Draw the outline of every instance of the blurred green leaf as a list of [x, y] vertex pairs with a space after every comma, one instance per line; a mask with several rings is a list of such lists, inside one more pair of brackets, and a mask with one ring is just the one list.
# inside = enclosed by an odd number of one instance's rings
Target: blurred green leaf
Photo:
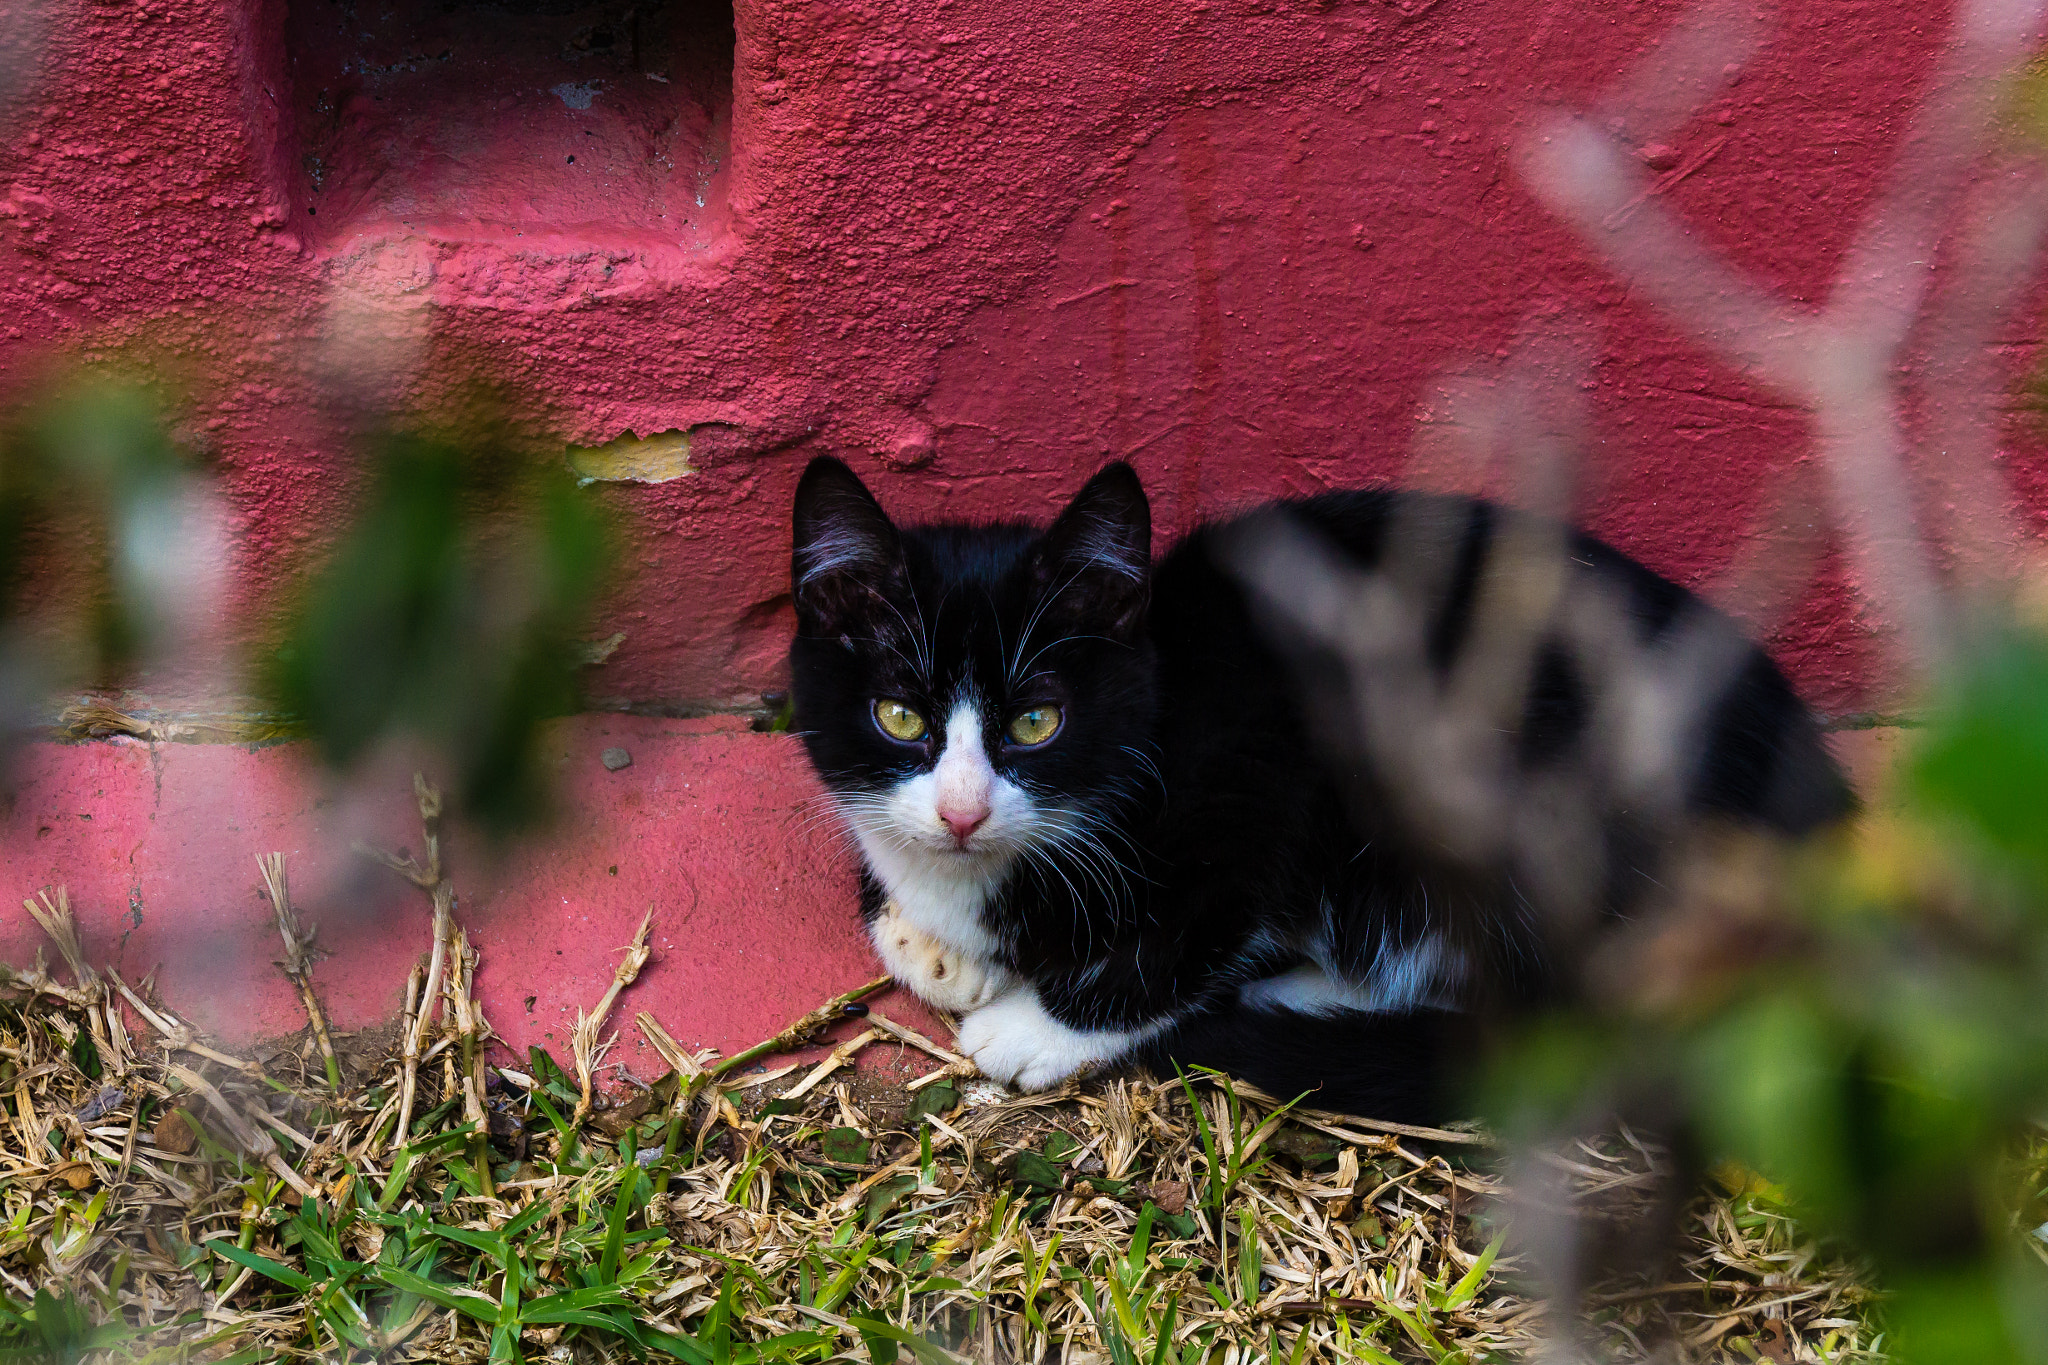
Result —
[[577, 635], [606, 575], [610, 553], [607, 529], [592, 499], [562, 471], [526, 460], [488, 429], [466, 442], [408, 432], [387, 437], [376, 447], [363, 506], [330, 555], [311, 577], [265, 680], [276, 704], [308, 725], [329, 764], [346, 770], [392, 739], [411, 736], [438, 750], [453, 772], [452, 794], [458, 808], [500, 833], [533, 819], [543, 808], [544, 789], [535, 745], [543, 722], [579, 710]]
[[1697, 1107], [1719, 1151], [1788, 1185], [1810, 1212], [1841, 1221], [1852, 1205], [1848, 1150], [1852, 1118], [1846, 1078], [1846, 1045], [1824, 1010], [1809, 998], [1789, 993], [1770, 993], [1749, 1001], [1704, 1027], [1692, 1043], [1692, 1071], [1702, 1101]]
[[1960, 818], [1992, 848], [2030, 876], [2035, 890], [2048, 889], [2048, 642], [2030, 634], [2012, 633], [1969, 655], [1908, 769], [1909, 790], [1927, 810]]
[[57, 676], [40, 680], [60, 688], [112, 686], [136, 660], [166, 615], [160, 597], [175, 568], [180, 497], [195, 461], [172, 440], [168, 404], [144, 384], [96, 378], [54, 380], [49, 393], [11, 416], [0, 436], [0, 640], [9, 626], [31, 620], [47, 640], [68, 640]]
[[1890, 1358], [1898, 1365], [2020, 1365], [2032, 1358], [2014, 1332], [2004, 1290], [1991, 1266], [1974, 1263], [1961, 1268], [1894, 1276], [1888, 1285], [1891, 1295], [1886, 1314], [1891, 1336]]

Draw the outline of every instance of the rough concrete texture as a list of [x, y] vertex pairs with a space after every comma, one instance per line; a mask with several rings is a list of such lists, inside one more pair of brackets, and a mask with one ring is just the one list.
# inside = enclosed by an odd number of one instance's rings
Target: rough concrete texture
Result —
[[[537, 1042], [566, 1063], [577, 1010], [595, 1005], [642, 916], [652, 907], [652, 961], [617, 1006], [621, 1044], [609, 1058], [644, 1076], [664, 1070], [632, 1019], [650, 1010], [681, 1043], [733, 1051], [771, 1036], [792, 1019], [880, 972], [858, 923], [852, 865], [843, 844], [806, 801], [818, 791], [790, 738], [747, 733], [737, 722], [590, 717], [556, 726], [549, 741], [559, 767], [560, 811], [551, 831], [501, 859], [458, 843], [447, 856], [460, 898], [456, 913], [482, 955], [477, 986], [488, 1019], [516, 1056]], [[17, 894], [65, 885], [91, 962], [113, 966], [132, 984], [153, 972], [161, 1000], [188, 1020], [237, 1045], [304, 1027], [298, 998], [273, 963], [281, 951], [255, 857], [285, 851], [293, 898], [331, 956], [316, 967], [315, 983], [337, 1029], [373, 1027], [399, 1015], [407, 972], [431, 943], [429, 902], [418, 890], [349, 849], [357, 839], [391, 850], [420, 851], [418, 820], [401, 773], [352, 793], [321, 789], [296, 749], [122, 742], [33, 746], [0, 817], [0, 883]], [[26, 965], [46, 945], [27, 914], [0, 914], [0, 961]], [[899, 995], [876, 1000], [895, 1019], [944, 1036], [915, 1000]], [[609, 772], [600, 757], [611, 746], [629, 750], [631, 766]]]
[[[1504, 146], [1533, 107], [1587, 101], [1654, 46], [1685, 11], [1677, 0], [1600, 7], [1504, 0], [1131, 0], [737, 1], [670, 5], [262, 0], [52, 0], [48, 47], [0, 142], [0, 368], [19, 391], [53, 347], [88, 359], [143, 349], [180, 367], [237, 511], [240, 630], [255, 633], [297, 556], [329, 533], [350, 487], [330, 380], [361, 401], [430, 404], [477, 370], [524, 388], [565, 446], [686, 433], [685, 441], [584, 462], [631, 525], [633, 577], [594, 634], [627, 638], [592, 681], [597, 697], [654, 706], [745, 701], [776, 680], [786, 628], [786, 497], [809, 454], [843, 452], [908, 513], [1044, 513], [1107, 457], [1131, 457], [1156, 494], [1162, 538], [1206, 511], [1255, 496], [1403, 476], [1418, 429], [1438, 420], [1441, 373], [1499, 360], [1531, 319], [1581, 317], [1591, 329], [1595, 459], [1586, 516], [1597, 530], [1682, 582], [1705, 583], [1743, 541], [1770, 477], [1807, 458], [1804, 419], [1709, 360], [1617, 285], [1514, 176]], [[1896, 145], [1944, 28], [1939, 13], [1884, 3], [1784, 7], [1732, 91], [1645, 160], [1682, 169], [1661, 192], [1701, 235], [1767, 284], [1807, 299], [1826, 284]], [[1838, 575], [1822, 578], [1775, 643], [1812, 700], [1832, 712], [1874, 706], [1867, 625]], [[2013, 466], [2034, 519], [2048, 496], [2020, 458]]]

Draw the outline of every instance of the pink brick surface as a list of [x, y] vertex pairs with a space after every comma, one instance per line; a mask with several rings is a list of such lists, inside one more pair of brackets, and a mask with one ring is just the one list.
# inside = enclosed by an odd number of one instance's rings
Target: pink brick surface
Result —
[[[608, 717], [568, 721], [549, 732], [563, 799], [555, 827], [497, 860], [461, 844], [448, 853], [463, 922], [482, 955], [477, 987], [489, 1020], [517, 1053], [538, 1042], [566, 1063], [577, 1008], [595, 1004], [641, 917], [652, 905], [654, 959], [619, 1004], [620, 1045], [611, 1056], [642, 1076], [666, 1069], [644, 1044], [632, 1015], [649, 1010], [684, 1045], [733, 1051], [768, 1037], [811, 1007], [880, 973], [858, 924], [848, 851], [806, 803], [818, 792], [792, 739], [747, 733], [732, 723]], [[419, 851], [418, 821], [402, 784], [351, 796], [325, 790], [306, 774], [298, 749], [119, 742], [31, 747], [0, 818], [0, 883], [11, 895], [0, 915], [0, 961], [27, 963], [43, 940], [19, 899], [47, 885], [66, 885], [91, 961], [113, 965], [132, 983], [154, 970], [163, 1002], [236, 1046], [303, 1026], [298, 1000], [273, 963], [281, 951], [254, 858], [264, 852], [286, 852], [294, 897], [332, 955], [315, 969], [318, 988], [337, 1029], [369, 1027], [398, 1015], [407, 970], [430, 942], [427, 898], [348, 849], [354, 839]], [[900, 995], [883, 1005], [895, 1017], [931, 1032], [940, 1026]], [[609, 773], [599, 755], [614, 744], [630, 751], [632, 766]]]

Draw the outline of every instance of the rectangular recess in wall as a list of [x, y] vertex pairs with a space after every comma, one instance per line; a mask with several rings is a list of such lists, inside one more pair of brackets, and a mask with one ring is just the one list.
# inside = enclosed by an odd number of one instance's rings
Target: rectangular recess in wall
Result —
[[279, 129], [293, 219], [317, 247], [400, 233], [546, 249], [549, 243], [701, 248], [725, 234], [734, 45], [732, 0], [285, 0], [285, 74], [291, 106]]

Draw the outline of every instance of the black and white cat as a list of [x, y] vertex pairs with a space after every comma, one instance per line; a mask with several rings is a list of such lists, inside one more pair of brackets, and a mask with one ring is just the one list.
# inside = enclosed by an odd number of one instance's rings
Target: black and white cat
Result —
[[[805, 472], [794, 501], [793, 723], [864, 859], [863, 914], [886, 969], [929, 1002], [962, 1015], [958, 1045], [987, 1075], [1029, 1090], [1049, 1087], [1084, 1069], [1122, 1064], [1218, 1066], [1284, 1097], [1311, 1090], [1316, 1105], [1405, 1121], [1440, 1121], [1463, 1022], [1482, 987], [1539, 1000], [1554, 973], [1529, 905], [1508, 870], [1474, 866], [1369, 800], [1371, 755], [1332, 741], [1314, 717], [1313, 667], [1261, 617], [1225, 550], [1245, 521], [1202, 527], [1153, 564], [1148, 503], [1135, 473], [1120, 463], [1101, 470], [1048, 529], [1015, 523], [897, 527], [844, 463], [820, 457]], [[1796, 836], [1847, 813], [1851, 798], [1816, 723], [1766, 656], [1744, 640], [1740, 662], [1697, 708], [1702, 761], [1689, 767], [1683, 809]], [[1419, 587], [1425, 669], [1450, 671], [1471, 631], [1475, 588], [1506, 529], [1537, 523], [1480, 500], [1364, 490], [1276, 505], [1361, 572], [1380, 560], [1395, 512], [1415, 512], [1448, 536], [1446, 570]], [[1590, 744], [1601, 692], [1557, 622], [1516, 708], [1513, 767], [1533, 782]], [[1618, 603], [1640, 639], [1653, 640], [1679, 619], [1729, 624], [1689, 594], [1599, 542], [1567, 533], [1565, 572]], [[1654, 881], [1664, 827], [1643, 828], [1621, 800], [1595, 813], [1605, 862], [1594, 895], [1602, 915], [1622, 916]]]

